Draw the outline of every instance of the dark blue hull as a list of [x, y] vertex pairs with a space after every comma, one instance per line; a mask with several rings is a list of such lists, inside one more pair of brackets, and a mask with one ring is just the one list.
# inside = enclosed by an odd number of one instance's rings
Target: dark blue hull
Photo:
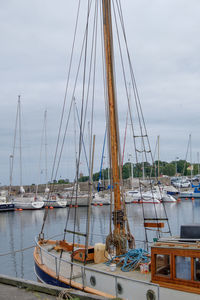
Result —
[[4, 203], [6, 204], [2, 203], [4, 204], [0, 204], [0, 212], [7, 211], [13, 211], [15, 208], [14, 204], [8, 204]]
[[178, 192], [171, 192], [167, 191], [167, 194], [174, 196], [178, 194]]
[[38, 280], [47, 284], [48, 284], [61, 287], [66, 288], [70, 288], [72, 287], [68, 285], [51, 276], [45, 272], [35, 263], [35, 272], [38, 279]]

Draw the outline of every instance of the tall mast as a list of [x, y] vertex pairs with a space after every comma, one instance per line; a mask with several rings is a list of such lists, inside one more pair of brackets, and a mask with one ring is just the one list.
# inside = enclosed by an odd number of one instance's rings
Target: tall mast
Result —
[[191, 133], [189, 136], [190, 150], [190, 166], [191, 164], [190, 168], [191, 174], [191, 179], [193, 175], [193, 170], [192, 155], [192, 144]]
[[22, 185], [22, 156], [21, 141], [21, 107], [20, 94], [18, 97], [18, 103], [19, 111], [18, 109], [19, 117], [19, 141], [20, 157], [20, 188]]
[[45, 175], [46, 187], [47, 189], [48, 182], [47, 184], [48, 179], [47, 168], [47, 110], [45, 110], [44, 115], [44, 132], [45, 148]]
[[[110, 135], [111, 155], [111, 161], [112, 175], [114, 195], [114, 209], [115, 213], [114, 222], [114, 234], [123, 234], [124, 230], [124, 223], [123, 218], [124, 217], [120, 218], [122, 208], [121, 204], [120, 189], [120, 184], [119, 161], [119, 151], [118, 147], [119, 143], [118, 136], [118, 120], [116, 103], [115, 84], [114, 75], [113, 48], [112, 29], [111, 6], [111, 0], [102, 0], [103, 16], [104, 47], [105, 58], [106, 70], [107, 88], [108, 94], [108, 103]], [[118, 253], [119, 249], [116, 249]]]
[[158, 179], [160, 175], [160, 163], [159, 165], [160, 157], [160, 136], [158, 135], [157, 139], [158, 137]]

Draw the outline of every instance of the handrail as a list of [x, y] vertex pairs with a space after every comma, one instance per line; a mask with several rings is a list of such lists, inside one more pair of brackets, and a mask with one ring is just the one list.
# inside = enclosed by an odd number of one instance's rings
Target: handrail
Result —
[[[68, 260], [62, 259], [64, 258], [59, 258], [59, 260], [69, 264], [81, 268], [81, 269], [90, 271], [102, 274], [105, 274], [111, 277], [119, 278], [134, 282], [136, 282], [140, 284], [143, 284], [153, 286], [158, 288], [158, 291], [160, 286], [157, 284], [156, 284], [149, 282], [139, 280], [126, 277], [121, 275], [111, 274], [108, 272], [94, 269], [87, 266], [83, 266], [74, 262], [72, 262]], [[40, 246], [37, 240], [37, 236], [35, 239], [36, 246], [37, 245], [40, 249], [41, 250], [45, 252], [49, 255], [53, 257], [58, 260], [58, 257], [55, 255], [49, 252], [45, 249]]]

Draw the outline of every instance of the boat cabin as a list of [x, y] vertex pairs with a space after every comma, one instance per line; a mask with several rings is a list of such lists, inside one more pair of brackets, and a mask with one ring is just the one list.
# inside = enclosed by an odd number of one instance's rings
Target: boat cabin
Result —
[[181, 236], [168, 239], [160, 239], [152, 246], [151, 251], [151, 272], [152, 282], [158, 284], [163, 287], [175, 289], [188, 292], [192, 292], [200, 294], [200, 225], [192, 225], [188, 226], [181, 226]]

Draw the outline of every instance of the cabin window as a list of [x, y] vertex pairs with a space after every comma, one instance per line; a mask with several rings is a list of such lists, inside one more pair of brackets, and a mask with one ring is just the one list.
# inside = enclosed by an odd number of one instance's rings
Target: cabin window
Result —
[[170, 272], [171, 274], [170, 267], [170, 257], [169, 255], [165, 255], [157, 254], [156, 257], [156, 275], [160, 275], [168, 277], [170, 277]]
[[199, 281], [200, 281], [200, 258], [195, 258], [194, 261], [194, 280]]
[[191, 258], [189, 257], [180, 256], [176, 256], [175, 258], [176, 270], [176, 278], [180, 279], [191, 280]]

